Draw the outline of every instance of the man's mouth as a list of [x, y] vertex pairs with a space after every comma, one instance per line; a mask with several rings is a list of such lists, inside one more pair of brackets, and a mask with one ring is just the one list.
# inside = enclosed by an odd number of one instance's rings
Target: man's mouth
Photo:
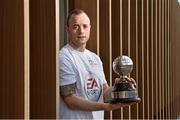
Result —
[[85, 36], [78, 36], [78, 38], [85, 38]]

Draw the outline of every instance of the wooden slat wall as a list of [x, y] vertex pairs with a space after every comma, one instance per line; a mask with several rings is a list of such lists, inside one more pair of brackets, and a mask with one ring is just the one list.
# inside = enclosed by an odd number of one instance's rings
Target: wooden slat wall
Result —
[[[59, 111], [58, 113], [59, 106], [58, 101], [57, 103], [59, 94], [58, 89], [59, 89], [58, 72], [59, 74], [58, 64], [59, 40], [59, 35], [58, 26], [59, 18], [58, 20], [59, 14], [58, 5], [58, 1], [44, 0], [45, 1], [21, 0], [2, 0], [0, 3], [0, 63], [1, 70], [0, 75], [0, 119], [18, 119], [41, 118], [58, 118]], [[55, 15], [55, 11], [58, 13]]]
[[[0, 111], [0, 119], [18, 119], [41, 118], [56, 118], [56, 110], [58, 113], [58, 101], [56, 104], [56, 94], [58, 91], [57, 100], [59, 94], [58, 90], [59, 86], [58, 76], [57, 73], [59, 73], [58, 64], [59, 59], [57, 59], [59, 49], [58, 48], [59, 43], [58, 34], [59, 36], [58, 26], [59, 18], [58, 20], [59, 14], [55, 15], [55, 9], [60, 7], [58, 5], [58, 1], [44, 0], [45, 1], [21, 0], [1, 0], [0, 3], [0, 69]], [[57, 9], [56, 12], [60, 12]], [[30, 16], [28, 15], [30, 10]], [[31, 47], [31, 50], [28, 49]]]
[[[92, 21], [92, 26], [97, 25], [97, 29], [94, 27], [92, 31], [90, 40], [88, 44], [88, 48], [95, 52], [99, 54], [103, 62], [105, 72], [108, 83], [112, 86], [114, 82], [113, 79], [118, 76], [112, 71], [112, 62], [117, 56], [122, 55], [127, 55], [131, 57], [134, 63], [134, 69], [130, 76], [137, 80], [139, 95], [142, 100], [140, 104], [135, 105], [128, 108], [124, 108], [111, 112], [106, 112], [105, 118], [111, 118], [116, 119], [120, 118], [125, 119], [137, 118], [141, 119], [146, 118], [163, 118], [173, 118], [178, 115], [179, 109], [177, 106], [178, 94], [179, 90], [177, 87], [177, 81], [171, 73], [173, 73], [175, 68], [171, 67], [171, 62], [176, 62], [171, 60], [171, 53], [172, 48], [171, 48], [170, 44], [172, 40], [170, 34], [171, 32], [170, 15], [172, 12], [171, 4], [177, 4], [169, 0], [100, 0], [96, 1], [88, 0], [74, 0], [74, 7], [77, 8], [84, 9], [89, 15]], [[94, 7], [93, 11], [89, 11]]]
[[[155, 118], [159, 119], [168, 118], [176, 118], [180, 113], [180, 106], [179, 102], [180, 98], [179, 77], [180, 66], [179, 62], [180, 60], [179, 53], [180, 45], [179, 40], [180, 36], [179, 32], [180, 18], [180, 8], [175, 0], [85, 0], [77, 0], [71, 3], [74, 3], [74, 7], [84, 9], [90, 17], [92, 22], [91, 37], [87, 47], [91, 50], [99, 54], [104, 64], [105, 73], [109, 84], [113, 86], [114, 78], [118, 76], [112, 70], [112, 61], [118, 56], [124, 54], [130, 56], [134, 62], [134, 69], [130, 76], [136, 79], [138, 86], [139, 95], [142, 99], [141, 103], [136, 105], [111, 112], [106, 112], [105, 117], [110, 119], [119, 118], [125, 119], [138, 118]], [[58, 118], [58, 84], [58, 61], [57, 57], [58, 49], [58, 27], [54, 27], [58, 24], [58, 18], [54, 18], [59, 14], [54, 12], [58, 5], [58, 1], [44, 0], [43, 2], [38, 0], [2, 0], [0, 3], [0, 62], [1, 66], [0, 79], [0, 97], [0, 118], [14, 118], [18, 119], [29, 118]], [[30, 8], [30, 17], [28, 14]]]

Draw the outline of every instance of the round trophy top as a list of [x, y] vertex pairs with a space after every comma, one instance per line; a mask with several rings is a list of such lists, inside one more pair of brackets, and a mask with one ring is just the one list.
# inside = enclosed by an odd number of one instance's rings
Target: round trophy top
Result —
[[115, 73], [121, 76], [126, 76], [127, 75], [132, 71], [133, 67], [133, 62], [130, 57], [123, 55], [122, 56], [118, 56], [115, 60], [114, 58], [113, 65], [113, 69]]

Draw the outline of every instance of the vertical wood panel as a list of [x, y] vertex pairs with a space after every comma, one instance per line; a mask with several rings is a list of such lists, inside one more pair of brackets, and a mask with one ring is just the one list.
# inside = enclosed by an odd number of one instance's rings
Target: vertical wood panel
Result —
[[131, 56], [130, 51], [131, 45], [130, 47], [131, 35], [131, 4], [130, 0], [128, 0], [128, 50], [127, 54], [130, 58]]
[[110, 73], [110, 81], [109, 85], [112, 86], [112, 9], [111, 4], [112, 4], [111, 0], [109, 0], [109, 12], [108, 10], [109, 14], [109, 68], [111, 68], [110, 71], [109, 75]]
[[151, 83], [150, 81], [151, 87], [150, 86], [151, 90], [150, 92], [151, 92], [150, 96], [151, 100], [151, 110], [150, 119], [155, 118], [153, 117], [154, 113], [154, 87], [155, 89], [154, 80], [154, 37], [155, 39], [154, 34], [154, 13], [155, 9], [154, 4], [154, 0], [151, 0], [151, 44], [150, 42], [151, 46], [151, 55], [150, 56], [151, 60], [150, 58], [151, 64], [150, 62], [151, 66], [150, 69], [151, 67], [151, 76], [150, 74], [151, 78], [150, 76], [151, 80], [150, 78]]
[[[121, 45], [120, 40], [121, 42], [120, 36], [121, 32], [120, 34], [120, 26], [121, 28], [120, 19], [120, 1], [118, 0], [112, 0], [112, 60], [114, 60], [118, 55], [119, 57], [121, 49]], [[120, 119], [122, 117], [121, 114], [121, 110], [116, 110], [112, 112], [112, 118], [115, 119]], [[118, 75], [113, 72], [112, 76], [113, 74], [112, 80], [113, 80], [118, 77], [119, 77]], [[113, 83], [114, 85], [114, 80]]]
[[159, 6], [158, 7], [159, 11], [157, 12], [159, 12], [159, 16], [158, 27], [159, 28], [158, 31], [159, 36], [158, 39], [158, 86], [159, 98], [158, 96], [159, 100], [158, 98], [159, 102], [159, 118], [163, 117], [162, 116], [161, 113], [162, 115], [161, 107], [162, 109], [162, 101], [161, 103], [162, 99], [162, 88], [161, 90], [162, 86], [162, 78], [161, 80], [162, 76], [161, 61], [162, 60], [161, 57], [161, 44], [162, 40], [161, 36], [162, 38], [161, 27], [161, 19], [162, 21], [161, 17], [162, 19], [161, 12], [161, 0], [157, 1], [159, 2]]
[[[129, 46], [128, 41], [128, 0], [122, 0], [122, 49], [121, 47], [122, 51], [122, 55], [128, 55], [129, 50], [128, 49], [128, 44]], [[129, 107], [125, 107], [127, 108], [123, 108], [123, 119], [129, 119], [129, 113], [130, 115], [129, 111]]]
[[[122, 31], [123, 27], [122, 26], [123, 22], [122, 17], [123, 19], [123, 15], [122, 4], [122, 0], [120, 0], [120, 55], [122, 55], [122, 40], [123, 42], [122, 35]], [[122, 110], [123, 112], [123, 109]]]
[[[112, 2], [113, 1], [109, 0], [109, 54], [110, 52], [109, 57], [109, 68], [111, 68], [109, 72], [111, 72], [108, 74], [110, 74], [109, 78], [110, 77], [109, 81], [110, 79], [110, 83], [109, 84], [111, 88], [112, 86], [112, 81], [113, 83], [112, 78]], [[110, 118], [114, 117], [112, 115], [112, 111], [110, 111]]]
[[14, 118], [19, 119], [23, 119], [24, 117], [24, 70], [25, 72], [24, 65], [24, 0], [1, 0], [0, 3], [0, 72], [0, 104], [0, 118], [3, 119], [12, 119]]
[[138, 36], [137, 34], [138, 38], [137, 40], [138, 51], [137, 56], [138, 54], [137, 58], [138, 56], [138, 88], [139, 96], [141, 97], [141, 101], [139, 105], [139, 114], [138, 112], [139, 119], [143, 119], [143, 89], [142, 78], [143, 80], [142, 75], [142, 64], [143, 66], [142, 61], [142, 54], [141, 56], [142, 52], [141, 54], [142, 50], [142, 0], [138, 0], [138, 9], [137, 7], [138, 15], [137, 17], [138, 21]]
[[164, 66], [164, 58], [165, 60], [164, 55], [164, 18], [165, 20], [164, 15], [164, 0], [162, 0], [162, 45], [161, 43], [162, 48], [161, 46], [162, 54], [161, 52], [162, 56], [161, 54], [162, 59], [161, 63], [162, 67], [162, 119], [164, 119], [165, 113], [164, 114], [165, 104], [164, 106], [165, 101], [164, 90], [165, 83], [164, 70], [165, 69]]
[[166, 99], [165, 106], [165, 118], [169, 118], [169, 97], [171, 96], [168, 95], [169, 91], [169, 87], [167, 86], [169, 86], [168, 81], [169, 80], [168, 77], [168, 7], [167, 6], [168, 4], [167, 0], [165, 0], [165, 101]]
[[56, 36], [55, 29], [56, 31], [55, 24], [55, 1], [49, 0], [43, 0], [45, 1], [37, 0], [30, 0], [30, 97], [30, 118], [44, 118], [48, 119], [52, 118], [56, 118]]
[[[137, 55], [136, 57], [136, 53], [138, 53], [138, 47], [135, 45], [138, 44], [137, 41], [137, 37], [138, 37], [136, 32], [137, 28], [136, 11], [137, 13], [136, 9], [137, 11], [136, 7], [137, 3], [136, 2], [138, 1], [132, 0], [134, 1], [130, 1], [130, 15], [129, 13], [130, 17], [129, 16], [130, 20], [130, 32], [129, 36], [130, 34], [129, 49], [130, 53], [129, 54], [131, 58], [133, 61], [133, 71], [131, 73], [131, 77], [134, 78], [138, 85], [138, 73], [137, 75], [138, 69], [138, 61], [136, 59]], [[130, 117], [132, 119], [138, 118], [138, 104], [131, 106], [131, 110], [130, 108], [131, 111], [129, 113], [131, 114]]]
[[156, 80], [157, 82], [156, 75], [157, 77], [156, 73], [157, 74], [156, 70], [157, 72], [156, 64], [157, 66], [156, 62], [156, 58], [157, 56], [156, 52], [157, 46], [156, 48], [157, 44], [156, 46], [157, 41], [156, 43], [157, 39], [156, 40], [157, 36], [156, 38], [157, 34], [157, 28], [156, 24], [157, 26], [156, 20], [157, 22], [157, 9], [156, 5], [157, 7], [156, 2], [157, 4], [156, 0], [154, 0], [153, 9], [154, 7], [153, 13], [153, 17], [154, 15], [153, 20], [153, 39], [152, 37], [153, 41], [153, 45], [152, 43], [153, 49], [153, 54], [152, 52], [153, 56], [153, 60], [152, 58], [153, 62], [153, 68], [154, 68], [152, 73], [153, 75], [152, 79], [153, 78], [152, 82], [153, 86], [153, 109], [154, 107], [153, 111], [154, 113], [152, 117], [155, 118], [156, 118], [157, 113], [156, 109], [157, 103], [156, 98], [157, 100], [156, 95], [157, 97], [156, 85], [157, 87]]
[[168, 74], [167, 73], [168, 77], [167, 75], [168, 79], [168, 105], [169, 103], [168, 108], [168, 118], [171, 118], [171, 90], [170, 77], [171, 77], [170, 74], [171, 76], [170, 71], [171, 69], [169, 63], [171, 62], [170, 59], [171, 55], [170, 57], [170, 44], [169, 40], [170, 36], [169, 37], [170, 30], [170, 26], [169, 25], [170, 21], [170, 17], [169, 14], [170, 10], [169, 6], [170, 6], [169, 0], [167, 0], [167, 40], [168, 48], [167, 46], [168, 51], [167, 55], [168, 57], [167, 61], [168, 60], [167, 68], [168, 66], [168, 72], [167, 70]]
[[[138, 45], [139, 47], [138, 43], [139, 45], [138, 40], [138, 33], [139, 29], [138, 24], [138, 6], [139, 8], [138, 4], [138, 0], [136, 0], [136, 80], [138, 91], [139, 94], [139, 71], [138, 73], [139, 69], [139, 61], [138, 54], [139, 50], [138, 52]], [[139, 104], [137, 104], [137, 119], [139, 119]], [[140, 93], [139, 96], [140, 98]]]
[[60, 45], [61, 47], [60, 42], [60, 26], [61, 28], [60, 23], [60, 12], [61, 14], [60, 8], [60, 4], [59, 0], [55, 0], [55, 26], [56, 32], [55, 30], [56, 36], [55, 34], [56, 38], [55, 37], [56, 41], [56, 119], [59, 119], [60, 117], [60, 113], [59, 115], [60, 111], [60, 96], [59, 81], [60, 81], [59, 78], [60, 78], [59, 73], [59, 55]]
[[[139, 73], [138, 70], [139, 72], [139, 68], [138, 65], [139, 67], [139, 63], [138, 52], [139, 52], [138, 49], [139, 44], [138, 41], [138, 34], [139, 30], [138, 23], [138, 17], [139, 13], [138, 15], [138, 9], [139, 5], [138, 4], [138, 0], [136, 0], [136, 44], [135, 42], [136, 46], [136, 54], [135, 52], [136, 60], [136, 83], [137, 83], [139, 98], [140, 96], [139, 92], [140, 94], [139, 89], [139, 80], [140, 82], [139, 77]], [[137, 104], [137, 119], [139, 119], [139, 104]]]
[[[108, 84], [110, 83], [110, 70], [113, 68], [110, 68], [109, 63], [110, 62], [109, 59], [109, 53], [110, 55], [109, 50], [110, 49], [109, 46], [110, 43], [109, 38], [109, 0], [100, 0], [100, 24], [99, 22], [100, 28], [100, 34], [99, 32], [100, 41], [99, 39], [100, 45], [99, 47], [100, 51], [100, 56], [102, 60], [103, 64], [104, 70]], [[110, 112], [105, 112], [105, 117], [106, 119], [110, 119]], [[107, 9], [104, 9], [105, 8]]]
[[164, 73], [165, 75], [165, 118], [168, 118], [168, 83], [167, 85], [168, 82], [167, 73], [168, 75], [167, 70], [167, 65], [166, 65], [168, 57], [167, 56], [168, 52], [167, 51], [168, 46], [167, 45], [167, 0], [165, 0], [164, 9], [165, 12], [164, 13], [165, 17], [164, 15], [165, 19], [164, 17], [165, 21], [164, 20], [165, 24], [164, 22], [165, 27], [164, 36], [165, 37], [164, 41], [165, 39], [165, 44], [164, 53], [165, 51], [164, 55], [165, 59], [164, 57], [165, 61], [164, 60], [165, 64], [164, 62], [165, 69]]
[[167, 0], [167, 79], [168, 93], [167, 94], [168, 98], [167, 96], [168, 105], [167, 109], [169, 110], [167, 110], [168, 114], [168, 118], [170, 118], [170, 113], [171, 115], [170, 109], [171, 111], [170, 97], [171, 99], [170, 92], [170, 74], [169, 69], [170, 71], [169, 62], [170, 64], [169, 58], [170, 60], [169, 51], [170, 51], [169, 48], [170, 45], [169, 40], [169, 0]]
[[147, 31], [148, 26], [147, 19], [147, 0], [143, 0], [143, 5], [144, 3], [142, 10], [143, 8], [143, 18], [142, 16], [143, 22], [142, 21], [143, 27], [143, 37], [142, 42], [143, 40], [142, 48], [143, 46], [142, 54], [143, 68], [142, 68], [144, 72], [142, 73], [143, 75], [141, 76], [144, 76], [142, 80], [143, 84], [144, 100], [144, 118], [147, 118], [148, 116], [148, 103], [149, 105], [148, 100], [148, 83], [147, 85], [148, 81], [147, 75], [148, 73], [148, 67], [147, 60], [148, 62], [147, 57], [148, 48], [147, 44], [148, 46], [148, 41], [147, 37], [149, 33], [147, 32], [148, 30]]
[[30, 106], [30, 100], [29, 102], [30, 96], [30, 76], [29, 71], [30, 73], [29, 69], [30, 69], [29, 61], [30, 63], [29, 58], [30, 60], [29, 51], [30, 53], [29, 48], [29, 0], [24, 0], [24, 117], [25, 119], [29, 119], [30, 113], [30, 108], [29, 104]]
[[[128, 0], [128, 51], [127, 55], [130, 57], [131, 57], [130, 50], [131, 45], [130, 47], [131, 33], [131, 23], [130, 25], [131, 19], [131, 15], [130, 17], [131, 11], [130, 12], [131, 8], [131, 4], [130, 0]], [[129, 111], [129, 116], [128, 116], [130, 120], [131, 116], [131, 106], [129, 106], [129, 110], [128, 113]], [[129, 75], [128, 75], [129, 77], [131, 76]]]
[[142, 21], [142, 34], [141, 32], [142, 40], [141, 38], [142, 43], [141, 47], [142, 47], [141, 57], [142, 61], [142, 75], [141, 73], [142, 77], [142, 117], [144, 120], [145, 116], [145, 93], [144, 89], [145, 91], [144, 87], [145, 89], [144, 85], [145, 87], [144, 78], [145, 78], [144, 73], [144, 32], [145, 34], [144, 29], [144, 0], [142, 0], [142, 7], [141, 5], [142, 9], [141, 7], [142, 11], [142, 19], [141, 17]]
[[146, 67], [147, 65], [146, 72], [147, 72], [146, 76], [146, 80], [147, 88], [146, 87], [147, 91], [147, 101], [146, 99], [147, 103], [147, 114], [146, 118], [149, 118], [150, 116], [150, 94], [149, 96], [150, 92], [149, 94], [150, 89], [150, 85], [149, 78], [150, 77], [149, 74], [150, 73], [149, 68], [149, 44], [150, 46], [149, 41], [149, 15], [150, 17], [149, 12], [149, 0], [147, 0], [146, 3], [146, 9], [147, 7], [146, 14], [146, 21], [147, 23], [146, 22], [147, 26], [146, 30], [147, 28], [147, 33], [146, 38], [147, 36], [146, 40], [147, 38], [146, 46], [147, 50], [146, 51], [146, 65], [147, 63]]
[[99, 2], [101, 1], [97, 0], [97, 9], [96, 7], [97, 11], [97, 54], [99, 55], [100, 54], [99, 43], [99, 34], [100, 30], [99, 25], [100, 19], [99, 21], [100, 17], [100, 11], [99, 13], [100, 10], [99, 5], [100, 7]]
[[156, 57], [155, 62], [155, 72], [156, 70], [155, 74], [156, 73], [155, 77], [156, 75], [155, 80], [156, 92], [155, 90], [156, 98], [155, 96], [156, 100], [155, 98], [156, 103], [155, 105], [156, 107], [156, 111], [155, 118], [158, 118], [159, 117], [158, 114], [159, 103], [158, 100], [159, 93], [157, 92], [159, 91], [158, 88], [158, 62], [157, 64], [158, 60], [158, 52], [157, 54], [158, 50], [156, 49], [158, 49], [157, 45], [158, 47], [157, 43], [158, 45], [158, 1], [156, 0], [155, 6], [156, 4], [156, 10], [155, 14], [156, 14], [155, 26], [156, 28], [155, 29], [156, 33], [155, 37], [156, 35], [155, 44], [155, 59]]
[[[122, 6], [122, 0], [120, 0], [120, 55], [124, 54], [122, 52], [122, 41], [123, 41], [122, 37], [122, 33], [123, 27], [122, 28], [123, 23], [122, 25], [123, 21], [122, 19], [123, 17], [123, 6], [122, 8], [123, 4]], [[119, 109], [121, 110], [121, 119], [123, 119], [123, 108]]]
[[165, 24], [164, 22], [165, 27], [164, 36], [165, 37], [164, 41], [165, 39], [165, 44], [164, 53], [165, 51], [164, 55], [165, 59], [164, 57], [165, 61], [164, 60], [165, 64], [164, 62], [165, 69], [165, 73], [164, 71], [165, 77], [165, 118], [168, 118], [168, 83], [167, 85], [168, 82], [167, 73], [168, 75], [167, 70], [167, 65], [166, 65], [168, 57], [167, 56], [168, 52], [167, 51], [168, 46], [167, 45], [167, 0], [165, 0], [164, 8], [165, 12], [164, 14], [165, 16], [164, 15], [165, 19], [164, 17], [165, 21], [164, 20]]
[[[171, 75], [170, 73], [171, 84], [170, 82], [171, 86], [171, 89], [170, 87], [171, 91], [170, 92], [172, 97], [171, 98], [171, 118], [175, 117], [174, 116], [174, 112], [176, 111], [173, 110], [174, 106], [173, 100], [174, 98], [174, 93], [173, 95], [174, 91], [174, 71], [175, 73], [173, 64], [171, 64], [170, 67], [170, 68], [172, 71]], [[171, 41], [172, 43], [170, 47], [171, 50], [170, 55], [170, 57], [173, 58], [169, 60], [171, 61], [169, 62], [174, 63], [176, 62], [174, 61], [175, 59], [174, 47], [172, 47], [172, 44], [174, 44], [174, 41]], [[173, 25], [172, 20], [172, 16], [171, 19], [169, 21], [170, 23], [169, 28], [170, 26], [170, 30], [169, 33], [171, 31], [172, 32], [172, 27]], [[173, 8], [173, 4], [174, 6], [173, 2], [168, 2], [170, 3], [169, 8]], [[170, 14], [173, 15], [175, 14], [172, 14], [174, 11], [174, 9], [170, 9], [172, 10], [169, 12], [169, 16], [170, 18]], [[173, 33], [169, 34], [169, 36], [170, 38], [168, 39], [173, 39], [173, 34], [171, 34]]]

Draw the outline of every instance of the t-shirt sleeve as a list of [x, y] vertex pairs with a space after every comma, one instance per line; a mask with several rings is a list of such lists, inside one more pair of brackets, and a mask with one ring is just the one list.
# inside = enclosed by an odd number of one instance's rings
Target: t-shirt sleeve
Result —
[[59, 73], [60, 71], [59, 75], [60, 73], [60, 86], [71, 84], [75, 83], [76, 81], [75, 76], [75, 72], [73, 68], [73, 64], [71, 60], [67, 57], [63, 55], [60, 55], [59, 58], [60, 62], [59, 60], [60, 66], [59, 64], [60, 68]]

